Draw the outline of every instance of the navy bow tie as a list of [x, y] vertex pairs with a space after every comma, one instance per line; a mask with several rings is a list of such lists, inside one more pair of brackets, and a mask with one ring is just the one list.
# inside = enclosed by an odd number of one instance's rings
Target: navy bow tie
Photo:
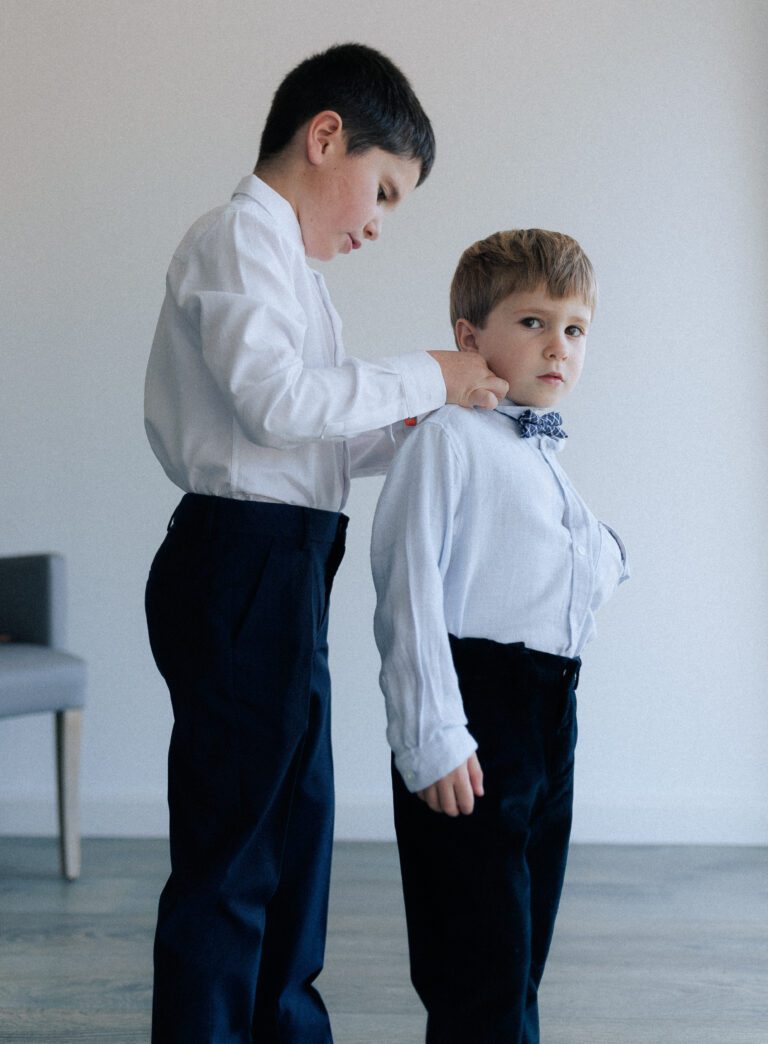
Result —
[[538, 435], [550, 436], [557, 439], [563, 439], [568, 437], [562, 428], [562, 416], [557, 412], [550, 412], [540, 415], [527, 408], [518, 418], [513, 418], [518, 424], [522, 438], [528, 438]]

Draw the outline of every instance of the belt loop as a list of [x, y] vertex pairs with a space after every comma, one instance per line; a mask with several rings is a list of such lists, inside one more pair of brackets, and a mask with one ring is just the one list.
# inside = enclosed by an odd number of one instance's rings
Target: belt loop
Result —
[[185, 493], [174, 509], [167, 524], [167, 530], [169, 533], [176, 524], [177, 520], [177, 516], [184, 506], [185, 502], [187, 502], [190, 495], [189, 493]]

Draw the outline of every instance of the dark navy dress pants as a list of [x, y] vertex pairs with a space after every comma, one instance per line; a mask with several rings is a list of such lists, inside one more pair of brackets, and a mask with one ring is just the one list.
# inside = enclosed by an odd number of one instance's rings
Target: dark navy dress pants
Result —
[[412, 981], [427, 1010], [427, 1044], [539, 1044], [537, 993], [550, 945], [565, 872], [572, 813], [574, 753], [577, 735], [575, 692], [580, 661], [529, 650], [523, 644], [501, 645], [482, 638], [450, 639], [470, 730], [478, 743], [477, 755], [484, 773], [484, 796], [476, 799], [474, 813], [454, 818], [434, 812], [405, 786], [393, 768], [395, 815], [407, 918]]
[[169, 687], [174, 717], [168, 764], [171, 874], [160, 899], [154, 954], [153, 1044], [239, 1044], [243, 1042], [329, 1044], [331, 1036], [327, 1012], [313, 983], [323, 964], [333, 826], [333, 781], [330, 739], [330, 689], [327, 655], [327, 612], [332, 580], [343, 553], [346, 518], [337, 513], [187, 494], [177, 509], [150, 571], [146, 599], [149, 634], [155, 660]]

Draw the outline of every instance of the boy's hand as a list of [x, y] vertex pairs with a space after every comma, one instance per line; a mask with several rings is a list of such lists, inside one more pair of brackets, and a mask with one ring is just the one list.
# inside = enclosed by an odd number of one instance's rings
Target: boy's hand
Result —
[[474, 752], [464, 763], [430, 786], [417, 792], [418, 797], [428, 805], [434, 812], [442, 812], [453, 817], [463, 814], [468, 815], [473, 812], [475, 796], [483, 796], [483, 774], [477, 757]]
[[508, 383], [497, 377], [488, 367], [482, 356], [474, 352], [437, 350], [428, 352], [437, 361], [441, 368], [446, 387], [446, 402], [467, 407], [478, 406], [491, 409], [495, 408], [508, 391]]

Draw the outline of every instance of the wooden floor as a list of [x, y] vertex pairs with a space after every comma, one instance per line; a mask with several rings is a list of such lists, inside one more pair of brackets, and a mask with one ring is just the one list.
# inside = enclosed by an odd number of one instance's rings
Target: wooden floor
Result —
[[[553, 950], [541, 992], [542, 1044], [768, 1044], [768, 849], [747, 848], [574, 846]], [[0, 1042], [95, 1042], [107, 1044], [147, 1044], [151, 983], [151, 944], [157, 896], [167, 873], [166, 845], [162, 841], [86, 840], [81, 881], [68, 885], [57, 877], [55, 842], [49, 840], [0, 838]], [[403, 919], [395, 849], [389, 844], [345, 844], [337, 845], [327, 963], [319, 984], [332, 1015], [336, 1044], [416, 1044], [423, 1040], [423, 1016], [408, 980]]]

